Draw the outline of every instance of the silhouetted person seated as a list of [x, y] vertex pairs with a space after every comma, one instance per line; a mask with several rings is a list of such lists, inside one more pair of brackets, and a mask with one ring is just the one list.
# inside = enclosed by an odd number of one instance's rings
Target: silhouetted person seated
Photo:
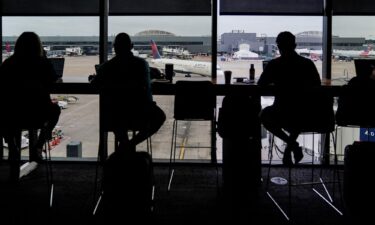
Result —
[[270, 61], [261, 75], [257, 84], [262, 86], [273, 85], [281, 88], [283, 90], [279, 93], [275, 93], [275, 99], [273, 105], [267, 107], [262, 110], [260, 115], [262, 123], [266, 129], [286, 143], [287, 145], [284, 151], [283, 162], [286, 166], [293, 164], [291, 153], [293, 152], [295, 163], [298, 163], [303, 157], [302, 149], [297, 141], [297, 139], [300, 133], [299, 129], [292, 129], [298, 127], [299, 121], [310, 120], [306, 115], [308, 113], [304, 111], [303, 104], [309, 104], [299, 91], [307, 88], [321, 85], [320, 77], [314, 63], [310, 60], [297, 54], [295, 50], [296, 45], [295, 40], [295, 36], [291, 33], [287, 31], [280, 33], [277, 37], [276, 42], [278, 46], [281, 56]]
[[[112, 128], [116, 137], [119, 142], [119, 149], [123, 151], [135, 151], [135, 146], [145, 140], [159, 130], [166, 118], [164, 112], [153, 102], [150, 81], [150, 71], [148, 63], [143, 59], [133, 55], [131, 51], [133, 45], [127, 33], [119, 33], [116, 37], [114, 43], [115, 57], [99, 66], [96, 76], [91, 76], [91, 84], [100, 89], [101, 101], [101, 116], [105, 121], [105, 125]], [[135, 136], [129, 139], [128, 134], [128, 130], [138, 130]]]
[[49, 90], [51, 84], [57, 81], [58, 77], [51, 63], [46, 57], [40, 40], [37, 34], [33, 32], [24, 32], [19, 37], [16, 42], [13, 55], [6, 59], [0, 67], [0, 82], [2, 85], [2, 97], [6, 104], [7, 110], [6, 115], [2, 114], [2, 119], [7, 121], [7, 127], [13, 130], [7, 141], [12, 142], [9, 138], [22, 129], [33, 128], [41, 128], [36, 144], [35, 148], [30, 148], [35, 150], [30, 152], [30, 160], [40, 162], [42, 159], [42, 151], [45, 141], [51, 139], [52, 132], [58, 121], [60, 113], [60, 107], [51, 101]]
[[373, 96], [373, 92], [375, 89], [375, 68], [368, 68], [367, 73], [363, 74], [358, 74], [349, 81], [348, 84], [343, 86], [343, 91], [338, 100], [338, 106], [336, 114], [336, 120], [338, 125], [353, 125], [365, 127], [369, 128], [375, 125], [374, 115], [375, 111], [372, 106]]

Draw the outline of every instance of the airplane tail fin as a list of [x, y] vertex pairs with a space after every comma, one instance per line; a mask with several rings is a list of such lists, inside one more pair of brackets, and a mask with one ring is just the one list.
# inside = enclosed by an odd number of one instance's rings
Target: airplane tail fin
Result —
[[372, 51], [373, 46], [370, 44], [369, 46], [368, 44], [367, 51], [368, 52]]
[[372, 46], [370, 45], [368, 45], [366, 49], [360, 53], [360, 56], [365, 57], [367, 57], [372, 49]]
[[11, 52], [11, 47], [9, 42], [7, 42], [5, 48], [6, 48], [6, 52], [9, 53]]
[[153, 57], [155, 59], [160, 59], [161, 57], [158, 50], [156, 43], [152, 40], [151, 41], [151, 45]]

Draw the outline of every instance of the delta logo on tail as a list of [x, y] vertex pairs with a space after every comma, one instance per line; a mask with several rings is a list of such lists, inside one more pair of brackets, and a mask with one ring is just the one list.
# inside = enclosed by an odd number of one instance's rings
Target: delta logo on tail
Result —
[[360, 53], [360, 56], [363, 57], [368, 57], [369, 56], [372, 49], [372, 47], [370, 44], [367, 48], [367, 49]]
[[160, 59], [161, 57], [158, 50], [156, 43], [152, 40], [151, 41], [151, 45], [153, 57], [155, 59]]
[[9, 42], [6, 42], [5, 45], [5, 52], [2, 53], [4, 54], [2, 54], [4, 58], [4, 59], [12, 55], [13, 55], [14, 51], [13, 51], [11, 46]]
[[[151, 46], [153, 58], [151, 61], [151, 64], [162, 71], [166, 70], [165, 69], [165, 64], [173, 64], [174, 66], [174, 71], [178, 73], [182, 73], [186, 75], [188, 77], [192, 75], [190, 74], [195, 74], [203, 76], [212, 76], [211, 71], [211, 62], [197, 61], [180, 59], [170, 58], [162, 58], [158, 50], [156, 43], [152, 40], [151, 41]], [[223, 75], [223, 71], [221, 70], [219, 66], [218, 66], [217, 70], [217, 74], [218, 76], [222, 76]]]
[[7, 42], [5, 48], [7, 53], [10, 53], [11, 51], [11, 47], [9, 42]]

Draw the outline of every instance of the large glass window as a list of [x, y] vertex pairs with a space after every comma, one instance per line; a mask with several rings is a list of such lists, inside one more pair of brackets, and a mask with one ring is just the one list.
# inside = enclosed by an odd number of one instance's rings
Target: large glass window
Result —
[[232, 70], [233, 77], [248, 77], [250, 65], [254, 63], [255, 69], [255, 77], [258, 78], [263, 70], [263, 61], [278, 57], [279, 53], [275, 41], [276, 37], [280, 31], [291, 31], [296, 37], [297, 46], [296, 51], [300, 54], [313, 60], [320, 74], [322, 70], [322, 17], [312, 16], [220, 16], [218, 20], [218, 52], [220, 56], [218, 60], [218, 65], [224, 70]]
[[[52, 58], [56, 65], [56, 72], [61, 75], [64, 83], [70, 82], [87, 83], [88, 81], [87, 77], [95, 72], [94, 65], [99, 63], [99, 53], [98, 49], [99, 41], [99, 17], [27, 17], [3, 17], [3, 36], [2, 51], [4, 60], [8, 57], [13, 54], [14, 46], [17, 39], [20, 34], [25, 31], [32, 31], [37, 33], [40, 37], [48, 58]], [[53, 100], [58, 104], [62, 110], [59, 121], [53, 133], [53, 140], [49, 143], [53, 149], [51, 153], [53, 157], [67, 157], [69, 149], [82, 151], [81, 156], [85, 158], [93, 158], [97, 156], [97, 152], [99, 139], [98, 95], [78, 95], [72, 94], [68, 95], [63, 93], [58, 95], [51, 95]], [[24, 149], [26, 149], [28, 138], [26, 133], [24, 133]], [[22, 156], [27, 156], [29, 151], [22, 151]], [[81, 143], [80, 147], [73, 143]]]
[[[280, 55], [275, 42], [278, 33], [284, 31], [291, 31], [296, 37], [297, 46], [296, 49], [297, 53], [314, 61], [319, 73], [322, 74], [322, 16], [229, 16], [223, 15], [218, 18], [218, 65], [224, 70], [231, 70], [234, 78], [238, 77], [249, 78], [249, 70], [252, 63], [255, 68], [255, 79], [257, 80], [263, 71], [263, 67], [267, 61]], [[262, 136], [262, 144], [263, 148], [262, 155], [262, 159], [268, 159], [269, 134]], [[306, 147], [304, 148], [312, 150], [312, 137], [304, 136], [298, 141]], [[262, 106], [263, 108], [273, 103], [273, 97], [262, 97]], [[278, 146], [282, 149], [284, 148], [283, 143], [277, 142]], [[218, 76], [219, 83], [223, 78]], [[315, 142], [319, 142], [317, 137]], [[232, 82], [237, 81], [233, 78]]]
[[354, 64], [354, 60], [359, 58], [366, 59], [375, 58], [375, 52], [373, 48], [375, 37], [373, 31], [375, 28], [375, 24], [370, 21], [375, 21], [374, 16], [333, 16], [332, 21], [332, 78], [347, 81], [356, 75]]
[[54, 94], [50, 97], [60, 105], [61, 113], [58, 123], [53, 133], [53, 138], [50, 144], [53, 149], [51, 152], [51, 156], [57, 158], [75, 159], [76, 158], [94, 159], [95, 160], [98, 154], [99, 134], [99, 96], [96, 95]]
[[[174, 65], [174, 70], [173, 83], [179, 80], [211, 80], [211, 16], [110, 16], [108, 26], [109, 58], [114, 56], [112, 45], [116, 35], [121, 32], [125, 32], [129, 34], [134, 45], [133, 53], [149, 62], [150, 67], [157, 69], [163, 77], [165, 70], [165, 64], [170, 63]], [[196, 146], [196, 148], [184, 148], [177, 149], [177, 154], [179, 159], [193, 159], [206, 160], [210, 159], [210, 150], [202, 147], [211, 145], [210, 140], [210, 124], [207, 122], [198, 121], [179, 122], [178, 133], [178, 145], [191, 146]], [[154, 96], [154, 99], [166, 114], [167, 120], [159, 131], [152, 137], [153, 153], [153, 157], [159, 159], [169, 159], [172, 129], [174, 96]], [[152, 40], [158, 52], [159, 52], [160, 58], [152, 52]], [[146, 150], [145, 143], [136, 148]]]
[[[114, 55], [112, 46], [115, 35], [121, 32], [125, 32], [130, 35], [134, 45], [133, 52], [136, 55], [143, 58], [149, 62], [150, 66], [158, 69], [164, 73], [166, 63], [170, 63], [174, 64], [175, 75], [173, 80], [176, 81], [180, 79], [210, 79], [211, 73], [211, 18], [207, 16], [137, 16], [129, 17], [111, 16], [109, 19], [109, 32], [110, 58]], [[153, 41], [161, 59], [156, 58], [157, 56], [152, 54], [151, 41]], [[192, 65], [197, 62], [201, 62], [202, 67]]]
[[[354, 61], [357, 59], [375, 59], [375, 53], [374, 49], [375, 38], [373, 30], [375, 29], [375, 16], [333, 16], [332, 21], [332, 33], [333, 37], [332, 42], [332, 78], [340, 81], [340, 83], [344, 84], [357, 75]], [[337, 142], [338, 140], [337, 151], [343, 155], [346, 146], [353, 143], [353, 141], [363, 140], [367, 140], [368, 136], [373, 136], [373, 131], [367, 132], [365, 128], [355, 128], [339, 127], [337, 134]]]
[[[143, 0], [139, 2], [110, 0], [109, 4], [108, 41], [109, 59], [114, 56], [112, 44], [116, 33], [125, 32], [130, 35], [134, 44], [133, 53], [145, 59], [163, 75], [166, 62], [174, 64], [175, 73], [172, 82], [179, 80], [211, 80], [211, 58], [217, 57], [217, 68], [218, 82], [223, 79], [223, 70], [232, 70], [234, 77], [248, 77], [250, 64], [254, 64], [256, 80], [260, 75], [265, 61], [278, 56], [278, 50], [275, 44], [275, 37], [281, 31], [289, 30], [297, 36], [297, 50], [299, 54], [314, 60], [319, 72], [322, 73], [322, 17], [317, 15], [322, 14], [322, 2], [317, 0], [299, 1], [287, 1], [281, 5], [278, 1], [239, 1], [235, 4], [225, 0], [217, 1], [222, 10], [218, 20], [217, 46], [218, 56], [212, 56], [212, 19], [210, 13], [210, 1], [176, 1], [164, 0], [156, 7], [147, 0]], [[37, 16], [3, 16], [3, 36], [2, 51], [4, 60], [12, 54], [16, 38], [24, 31], [35, 31], [40, 37], [49, 58], [64, 58], [63, 82], [87, 82], [87, 76], [96, 72], [94, 65], [99, 63], [99, 19], [97, 10], [99, 2], [95, 0], [94, 10], [81, 12], [86, 16], [39, 16], [42, 15], [63, 15], [68, 12], [61, 10], [43, 12]], [[92, 134], [83, 134], [89, 124], [95, 124], [93, 129], [98, 129], [97, 95], [80, 96], [76, 103], [67, 101], [73, 96], [53, 95], [63, 106], [66, 102], [68, 107], [64, 109], [59, 126], [70, 127], [64, 133], [72, 139], [82, 140], [84, 148], [88, 146], [97, 146], [96, 138], [91, 141]], [[155, 96], [154, 98], [167, 114], [167, 121], [159, 132], [153, 138], [154, 158], [169, 158], [171, 125], [173, 117], [173, 96]], [[210, 126], [198, 123], [197, 127], [192, 123], [181, 124], [179, 137], [187, 145], [204, 146], [209, 145]], [[182, 158], [197, 159], [210, 159], [209, 151], [197, 148], [197, 150], [181, 152]], [[156, 59], [151, 50], [151, 39], [155, 44], [162, 59]], [[79, 130], [72, 122], [76, 118], [82, 118], [82, 126]], [[263, 98], [264, 106], [272, 103], [273, 98]], [[86, 108], [90, 109], [83, 118], [79, 111]], [[295, 16], [265, 16], [267, 13], [289, 15]], [[91, 152], [83, 155], [96, 155], [97, 147]], [[219, 159], [221, 145], [219, 140], [218, 145], [218, 153]], [[20, 15], [33, 15], [34, 11], [24, 13]], [[76, 11], [68, 15], [80, 15]], [[259, 16], [237, 16], [256, 14]], [[217, 106], [221, 105], [220, 97]], [[310, 16], [300, 16], [305, 14]]]

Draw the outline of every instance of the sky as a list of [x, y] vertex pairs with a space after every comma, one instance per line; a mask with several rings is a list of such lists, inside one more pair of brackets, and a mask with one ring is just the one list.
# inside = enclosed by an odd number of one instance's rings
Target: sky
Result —
[[[144, 30], [155, 29], [171, 32], [179, 36], [211, 36], [211, 17], [207, 16], [140, 16], [122, 17], [114, 16], [109, 18], [109, 35], [114, 35], [120, 32], [126, 32], [132, 35]], [[3, 17], [3, 36], [17, 36], [24, 31], [33, 31], [37, 33], [41, 36], [98, 36], [99, 32], [99, 17]], [[246, 32], [255, 32], [258, 36], [265, 35], [270, 37], [275, 36], [281, 31], [288, 30], [295, 34], [300, 32], [322, 30], [322, 17], [313, 16], [221, 16], [218, 19], [218, 36], [225, 32], [230, 32], [233, 30], [242, 30]], [[367, 16], [354, 17], [352, 16], [333, 17], [333, 34], [342, 37], [365, 37], [368, 39], [375, 39], [375, 18]]]

